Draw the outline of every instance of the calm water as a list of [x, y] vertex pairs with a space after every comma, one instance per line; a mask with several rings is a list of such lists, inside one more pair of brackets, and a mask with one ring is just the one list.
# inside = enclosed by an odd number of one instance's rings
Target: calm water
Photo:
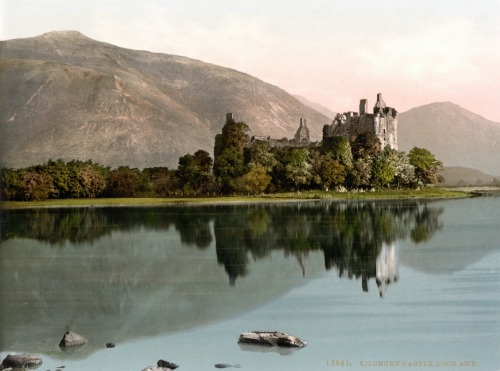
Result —
[[[180, 364], [180, 370], [213, 370], [216, 363], [239, 364], [247, 370], [468, 370], [500, 370], [500, 198], [488, 197], [458, 200], [324, 203], [312, 202], [227, 206], [209, 206], [53, 209], [5, 211], [2, 216], [0, 258], [0, 354], [2, 358], [11, 352], [26, 352], [41, 355], [44, 363], [39, 370], [54, 370], [61, 365], [67, 370], [141, 370], [161, 358]], [[282, 330], [309, 341], [307, 348], [296, 350], [240, 347], [236, 342], [240, 333], [251, 330]], [[70, 353], [57, 348], [64, 331], [72, 330], [88, 338], [88, 344]], [[105, 349], [108, 342], [116, 343], [116, 348]]]

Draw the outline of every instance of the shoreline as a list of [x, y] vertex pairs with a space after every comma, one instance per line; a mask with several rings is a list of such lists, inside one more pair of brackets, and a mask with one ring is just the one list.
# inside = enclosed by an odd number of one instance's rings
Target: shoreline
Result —
[[187, 198], [176, 197], [170, 198], [105, 198], [83, 199], [55, 199], [40, 201], [6, 201], [0, 203], [0, 210], [30, 209], [45, 208], [75, 208], [108, 207], [152, 207], [182, 205], [188, 206], [203, 205], [242, 204], [284, 202], [322, 201], [361, 201], [415, 199], [442, 199], [476, 197], [500, 195], [500, 187], [478, 187], [444, 188], [431, 187], [420, 190], [389, 190], [385, 191], [345, 192], [306, 191], [298, 193], [285, 193], [256, 196], [232, 196]]

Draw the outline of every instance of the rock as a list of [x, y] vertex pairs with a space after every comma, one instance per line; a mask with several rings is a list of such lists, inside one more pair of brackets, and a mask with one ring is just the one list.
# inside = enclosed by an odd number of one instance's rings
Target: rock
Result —
[[86, 339], [80, 335], [73, 332], [67, 331], [66, 331], [64, 335], [59, 344], [59, 347], [66, 348], [68, 347], [81, 346], [87, 343]]
[[259, 345], [265, 346], [292, 347], [301, 348], [306, 346], [307, 342], [297, 337], [290, 335], [286, 333], [275, 331], [253, 331], [251, 332], [246, 332], [241, 334], [239, 338], [238, 343]]
[[160, 367], [148, 366], [148, 367], [142, 370], [143, 371], [172, 371], [172, 369], [164, 367]]
[[106, 343], [106, 348], [114, 348], [115, 346], [115, 344], [110, 342], [111, 343]]
[[172, 362], [167, 361], [160, 359], [159, 361], [158, 359], [157, 366], [160, 367], [167, 368], [173, 370], [179, 367], [178, 365]]
[[39, 367], [42, 363], [42, 359], [38, 356], [25, 354], [18, 355], [9, 355], [3, 360], [1, 369], [14, 368], [26, 369], [35, 368]]

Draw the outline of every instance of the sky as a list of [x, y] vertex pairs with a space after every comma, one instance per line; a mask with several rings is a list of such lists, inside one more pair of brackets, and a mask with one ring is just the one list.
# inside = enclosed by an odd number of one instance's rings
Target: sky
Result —
[[382, 92], [386, 103], [400, 112], [428, 103], [450, 101], [493, 121], [500, 122], [500, 0], [195, 0], [87, 0], [83, 1], [57, 0], [0, 0], [0, 40], [30, 37], [57, 30], [76, 30], [91, 38], [123, 47], [184, 56], [242, 71], [281, 88], [292, 94], [301, 95], [336, 112], [358, 111], [360, 99], [367, 98], [370, 108], [374, 105], [377, 93]]

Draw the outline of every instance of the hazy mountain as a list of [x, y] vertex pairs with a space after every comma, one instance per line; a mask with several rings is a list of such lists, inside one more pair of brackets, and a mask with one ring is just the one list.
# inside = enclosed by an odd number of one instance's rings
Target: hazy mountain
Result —
[[[333, 122], [333, 119], [336, 115], [336, 113], [332, 111], [328, 108], [318, 103], [311, 101], [304, 97], [299, 95], [294, 95], [294, 97], [307, 106], [308, 106], [323, 114], [325, 116], [331, 119], [329, 120]], [[331, 125], [331, 122], [327, 123]]]
[[443, 185], [448, 186], [479, 185], [488, 185], [492, 183], [495, 179], [495, 177], [478, 170], [469, 168], [461, 167], [446, 167], [439, 173], [444, 179]]
[[494, 176], [500, 175], [500, 123], [490, 121], [477, 114], [470, 112], [455, 104], [448, 102], [434, 103], [414, 108], [400, 114], [398, 122], [398, 132], [399, 150], [408, 151], [414, 146], [426, 148], [436, 155], [446, 166], [455, 166], [477, 169]]
[[184, 57], [126, 49], [90, 39], [75, 31], [49, 32], [38, 37], [0, 41], [0, 134], [0, 156], [3, 165], [18, 167], [42, 162], [48, 159], [90, 159], [106, 165], [159, 166], [175, 167], [180, 156], [202, 148], [212, 154], [215, 135], [221, 131], [227, 112], [232, 112], [237, 120], [245, 121], [250, 127], [253, 135], [264, 135], [279, 138], [293, 136], [299, 125], [300, 116], [307, 118], [312, 140], [320, 140], [322, 127], [332, 119], [303, 104], [283, 90], [244, 73]]

